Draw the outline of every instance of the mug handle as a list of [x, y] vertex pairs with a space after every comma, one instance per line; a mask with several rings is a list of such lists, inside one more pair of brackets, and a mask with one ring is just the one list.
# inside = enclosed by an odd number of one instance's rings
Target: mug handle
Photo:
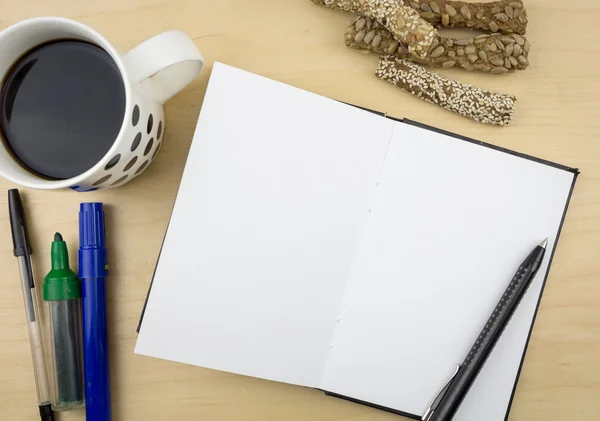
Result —
[[204, 66], [204, 60], [192, 39], [182, 32], [177, 30], [172, 30], [157, 35], [143, 42], [125, 54], [122, 58], [126, 68], [133, 81], [141, 84], [144, 90], [151, 96], [163, 103], [179, 92], [196, 78]]

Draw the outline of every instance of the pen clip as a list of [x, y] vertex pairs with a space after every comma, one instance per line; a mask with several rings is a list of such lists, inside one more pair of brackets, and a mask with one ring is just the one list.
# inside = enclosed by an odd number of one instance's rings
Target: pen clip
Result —
[[460, 365], [457, 365], [454, 372], [450, 378], [444, 385], [433, 400], [427, 409], [425, 413], [421, 418], [422, 421], [429, 421], [446, 392], [452, 382], [458, 373], [460, 369]]

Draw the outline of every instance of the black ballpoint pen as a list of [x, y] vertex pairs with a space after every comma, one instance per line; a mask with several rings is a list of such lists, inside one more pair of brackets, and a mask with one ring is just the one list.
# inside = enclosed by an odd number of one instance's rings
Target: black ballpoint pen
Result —
[[470, 388], [493, 349], [540, 267], [544, 256], [548, 240], [546, 239], [534, 249], [522, 263], [508, 286], [506, 290], [471, 349], [463, 363], [458, 367], [453, 375], [436, 397], [423, 416], [421, 421], [449, 421], [453, 418]]
[[37, 391], [38, 403], [40, 416], [42, 421], [53, 421], [53, 416], [50, 399], [50, 388], [46, 364], [41, 322], [39, 317], [41, 313], [40, 301], [35, 286], [31, 256], [31, 252], [23, 207], [18, 189], [11, 189], [8, 193], [9, 214], [14, 248], [14, 254], [18, 260], [27, 319], [29, 336], [34, 368], [34, 373]]

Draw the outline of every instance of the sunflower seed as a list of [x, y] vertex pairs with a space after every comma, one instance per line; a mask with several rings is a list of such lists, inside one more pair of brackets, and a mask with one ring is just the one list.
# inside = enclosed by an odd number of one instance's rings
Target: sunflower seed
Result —
[[449, 51], [448, 53], [448, 57], [453, 58], [457, 57], [456, 56], [456, 52], [452, 51]]
[[[484, 38], [479, 38], [481, 39], [475, 39], [474, 44], [477, 45], [484, 43], [488, 40]], [[487, 36], [486, 37], [487, 39]]]
[[467, 5], [463, 5], [460, 9], [461, 14], [468, 20], [471, 19], [471, 13], [469, 8]]
[[484, 17], [485, 10], [483, 9], [479, 9], [476, 13], [476, 18], [480, 20]]
[[433, 20], [435, 18], [435, 14], [434, 13], [430, 11], [431, 12], [423, 12], [419, 15], [424, 19], [429, 20]]
[[430, 7], [432, 11], [438, 14], [440, 13], [440, 9], [438, 4], [436, 2], [432, 1], [429, 4]]
[[444, 68], [448, 68], [455, 67], [453, 66], [457, 63], [454, 61], [445, 61], [447, 62], [443, 62], [442, 65]]
[[514, 45], [510, 44], [508, 46], [507, 44], [505, 51], [505, 55], [508, 57], [512, 55], [514, 50]]
[[470, 45], [465, 48], [465, 52], [468, 54], [475, 54], [476, 52], [476, 47], [471, 45]]
[[511, 69], [512, 67], [512, 66], [509, 60], [507, 59], [505, 59], [504, 67], [508, 68], [506, 69]]
[[489, 27], [491, 31], [496, 32], [500, 29], [499, 28], [498, 26], [495, 22], [491, 21], [493, 22], [490, 22]]
[[513, 34], [512, 36], [515, 40], [518, 45], [523, 46], [524, 46], [525, 42], [524, 38], [517, 34]]
[[372, 18], [367, 17], [366, 20], [366, 26], [369, 31], [373, 26], [374, 23]]
[[448, 14], [443, 14], [442, 17], [442, 25], [444, 26], [448, 26], [449, 24], [449, 20], [450, 18]]
[[415, 2], [411, 2], [410, 4], [413, 9], [417, 9], [418, 11], [419, 7], [419, 3]]
[[523, 14], [524, 13], [524, 9], [514, 9], [513, 15], [515, 19], [516, 18]]
[[521, 54], [522, 50], [521, 46], [517, 44], [514, 45], [513, 56], [517, 57]]
[[506, 44], [513, 44], [517, 42], [511, 37], [509, 36], [502, 36], [500, 39]]
[[445, 9], [447, 13], [450, 17], [452, 17], [456, 16], [457, 12], [455, 8], [451, 5], [449, 4], [445, 4]]
[[382, 39], [381, 35], [377, 34], [374, 38], [372, 42], [372, 46], [375, 48], [379, 47], [380, 43], [381, 43]]
[[516, 58], [512, 56], [508, 58], [509, 61], [513, 67], [517, 67], [518, 66], [518, 62]]
[[403, 29], [406, 25], [405, 20], [402, 16], [398, 16], [396, 23], [399, 30]]
[[460, 56], [464, 56], [465, 54], [465, 50], [462, 48], [458, 48], [457, 51], [457, 55]]
[[367, 44], [371, 43], [375, 36], [375, 31], [373, 30], [369, 32], [365, 35], [363, 42], [367, 43]]
[[509, 20], [508, 16], [504, 13], [498, 13], [493, 16], [499, 21], [505, 23]]
[[421, 3], [420, 9], [425, 12], [431, 12], [432, 10], [428, 3], [423, 3], [422, 5]]
[[478, 56], [474, 54], [470, 54], [469, 53], [468, 58], [471, 63], [475, 63], [478, 59]]
[[512, 19], [514, 15], [514, 10], [511, 5], [507, 5], [505, 8], [505, 13], [508, 17], [508, 18]]
[[430, 31], [430, 27], [426, 25], [422, 25], [418, 27], [418, 32], [423, 35], [428, 35]]
[[498, 6], [494, 6], [491, 10], [491, 13], [494, 14], [498, 13], [502, 11], [502, 8]]
[[527, 39], [524, 46], [524, 51], [527, 53], [529, 53], [531, 48], [531, 45], [529, 41]]
[[364, 30], [360, 30], [355, 36], [354, 41], [358, 43], [362, 42], [366, 35]]
[[505, 47], [501, 40], [497, 39], [496, 42], [497, 47], [501, 50], [504, 51], [505, 49]]
[[523, 4], [519, 1], [512, 1], [508, 4], [515, 9], [521, 9], [523, 8]]
[[449, 47], [453, 47], [454, 44], [454, 40], [452, 39], [448, 39], [447, 42], [447, 46]]
[[454, 43], [455, 45], [464, 46], [469, 44], [469, 40], [467, 39], [457, 39], [459, 40], [454, 40]]
[[430, 54], [430, 56], [433, 58], [440, 57], [445, 51], [445, 50], [443, 46], [437, 46]]
[[439, 38], [435, 38], [432, 43], [432, 44], [431, 48], [433, 49], [439, 45]]
[[496, 52], [497, 50], [497, 44], [496, 46], [495, 42], [493, 42], [489, 44], [489, 48], [491, 52]]
[[525, 15], [523, 14], [522, 13], [519, 17], [519, 21], [523, 24], [527, 23], [527, 19]]
[[489, 45], [486, 43], [485, 45], [484, 43], [483, 50], [486, 52], [490, 52], [490, 50], [491, 50]]
[[524, 66], [529, 66], [529, 64], [528, 60], [525, 56], [521, 55], [518, 58], [519, 63], [523, 65]]
[[479, 58], [483, 61], [487, 62], [488, 61], [488, 57], [486, 52], [482, 50], [480, 50], [479, 53]]
[[362, 19], [358, 20], [356, 23], [355, 27], [356, 31], [360, 31], [361, 30], [365, 27], [366, 21], [363, 17]]
[[491, 69], [491, 73], [496, 75], [501, 74], [507, 73], [508, 71], [506, 68], [502, 67], [496, 67]]
[[400, 44], [396, 41], [395, 41], [387, 48], [387, 52], [390, 54], [391, 54], [396, 51], [399, 45]]
[[496, 57], [491, 59], [490, 58], [490, 63], [494, 65], [495, 66], [503, 66], [504, 64], [504, 60], [501, 58]]

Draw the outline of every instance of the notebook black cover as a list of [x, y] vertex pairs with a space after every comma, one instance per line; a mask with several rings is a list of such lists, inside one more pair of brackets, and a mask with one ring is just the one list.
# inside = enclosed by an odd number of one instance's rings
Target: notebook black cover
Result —
[[[573, 179], [570, 191], [564, 210], [554, 246], [551, 252], [547, 270], [536, 307], [519, 367], [513, 388], [504, 421], [508, 420], [514, 398], [531, 336], [548, 277], [556, 249], [565, 220], [568, 208], [575, 186], [578, 176], [580, 173], [578, 169], [570, 167], [532, 156], [470, 138], [407, 119], [400, 119], [389, 116], [384, 113], [350, 104], [348, 104], [372, 113], [377, 114], [392, 120], [456, 138], [464, 141], [529, 160], [569, 172], [573, 173]], [[326, 395], [342, 399], [417, 420], [421, 420], [421, 415], [407, 413], [375, 404], [323, 390]], [[139, 333], [142, 323], [148, 300], [152, 287], [156, 270], [156, 265], [155, 268], [136, 331]], [[160, 251], [157, 262], [160, 258]]]

